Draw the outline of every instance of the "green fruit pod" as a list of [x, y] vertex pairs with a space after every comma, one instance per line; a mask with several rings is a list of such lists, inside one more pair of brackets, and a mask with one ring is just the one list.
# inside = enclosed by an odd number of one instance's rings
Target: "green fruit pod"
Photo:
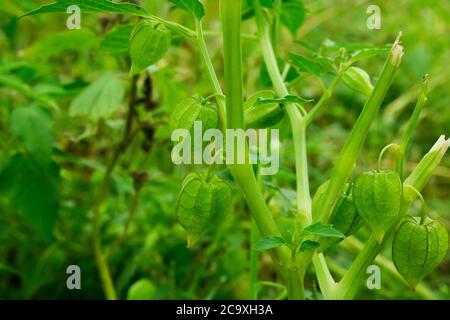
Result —
[[[354, 235], [363, 225], [363, 221], [355, 207], [352, 195], [344, 193], [340, 195], [329, 219], [329, 223], [333, 225], [333, 228], [339, 231], [346, 236]], [[316, 209], [324, 194], [328, 185], [328, 180], [318, 188], [313, 199], [313, 215], [316, 215]], [[321, 239], [321, 245], [318, 251], [323, 251], [336, 244], [342, 241], [344, 239], [330, 237]]]
[[213, 105], [209, 102], [205, 101], [200, 97], [192, 97], [183, 100], [176, 106], [169, 119], [169, 127], [171, 132], [177, 129], [185, 129], [189, 131], [193, 129], [194, 123], [196, 121], [201, 121], [203, 132], [209, 129], [218, 128], [219, 121], [217, 112]]
[[284, 116], [284, 112], [282, 108], [276, 103], [271, 104], [254, 106], [246, 110], [244, 114], [246, 126], [246, 128], [259, 129], [269, 128], [277, 124], [282, 120]]
[[133, 30], [130, 39], [129, 52], [132, 63], [131, 74], [135, 75], [157, 62], [165, 56], [169, 49], [171, 44], [171, 35], [170, 30], [166, 28], [163, 24], [153, 22], [148, 20], [144, 20], [137, 24]]
[[402, 183], [398, 174], [393, 171], [378, 172], [370, 171], [362, 174], [355, 180], [353, 191], [353, 197], [356, 208], [364, 221], [373, 232], [379, 243], [381, 243], [387, 230], [394, 224], [399, 214], [402, 200]]
[[273, 92], [265, 90], [256, 93], [247, 99], [244, 105], [244, 116], [246, 128], [257, 129], [262, 129], [271, 127], [279, 123], [283, 119], [284, 115], [284, 111], [278, 103], [266, 103], [260, 104], [258, 99], [273, 99], [274, 97]]
[[351, 67], [344, 73], [343, 78], [344, 82], [352, 89], [356, 91], [360, 92], [367, 96], [371, 95], [373, 90], [373, 86], [371, 83], [369, 75], [363, 69], [356, 67]]
[[448, 233], [444, 225], [440, 222], [426, 218], [422, 225], [419, 218], [408, 216], [401, 223], [395, 233], [392, 246], [392, 255], [393, 261], [398, 271], [413, 289], [417, 286], [418, 282], [431, 273], [443, 260], [446, 257], [448, 249]]
[[226, 183], [217, 176], [207, 177], [198, 173], [189, 173], [186, 177], [182, 185], [177, 204], [177, 212], [178, 220], [187, 233], [188, 248], [196, 244], [205, 233], [215, 228], [224, 218], [230, 209], [231, 203], [231, 190], [227, 183]]

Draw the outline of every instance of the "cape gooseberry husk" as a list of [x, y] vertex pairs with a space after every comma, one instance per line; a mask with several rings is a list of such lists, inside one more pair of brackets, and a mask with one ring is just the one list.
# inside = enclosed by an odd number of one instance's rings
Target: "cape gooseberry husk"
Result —
[[394, 224], [398, 217], [401, 205], [403, 188], [401, 180], [398, 174], [393, 171], [384, 171], [382, 172], [370, 171], [361, 174], [355, 181], [353, 189], [353, 197], [356, 208], [364, 221], [373, 232], [378, 242], [381, 243], [387, 230]]
[[256, 93], [249, 97], [244, 104], [244, 114], [245, 124], [246, 128], [258, 129], [269, 128], [279, 123], [284, 117], [284, 111], [280, 104], [275, 102], [273, 103], [269, 103], [257, 104], [262, 99], [275, 99], [275, 94], [271, 91], [267, 90], [263, 90]]
[[401, 222], [394, 235], [392, 247], [392, 255], [393, 261], [398, 271], [413, 289], [417, 286], [418, 282], [431, 273], [443, 260], [446, 256], [448, 251], [448, 233], [445, 227], [441, 222], [432, 220], [427, 218], [421, 223], [420, 218], [408, 216]]
[[166, 55], [171, 45], [171, 34], [169, 29], [162, 24], [153, 22], [148, 20], [143, 20], [135, 26], [131, 34], [129, 48], [129, 52], [132, 63], [131, 72], [132, 75], [136, 75], [143, 70], [156, 63]]
[[187, 233], [188, 248], [194, 246], [202, 237], [205, 233], [216, 228], [219, 223], [223, 221], [229, 210], [231, 205], [231, 190], [228, 184], [215, 175], [209, 177], [205, 175], [197, 173], [189, 173], [183, 181], [182, 187], [177, 204], [177, 212], [178, 220]]
[[[363, 222], [354, 204], [353, 198], [351, 192], [350, 194], [342, 193], [339, 197], [329, 219], [329, 223], [333, 225], [334, 228], [342, 233], [346, 236], [354, 235], [363, 225]], [[316, 209], [318, 204], [322, 200], [328, 186], [328, 180], [318, 188], [313, 199], [313, 216], [317, 215]], [[343, 240], [342, 238], [321, 238], [321, 245], [318, 251], [323, 251]]]

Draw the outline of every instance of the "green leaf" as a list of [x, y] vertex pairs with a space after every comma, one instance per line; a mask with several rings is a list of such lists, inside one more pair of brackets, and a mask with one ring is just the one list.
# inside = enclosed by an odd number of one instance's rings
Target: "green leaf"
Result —
[[198, 19], [202, 19], [205, 15], [205, 11], [203, 6], [202, 3], [197, 0], [168, 0], [171, 2], [177, 6], [177, 7], [186, 11], [190, 13], [195, 17]]
[[24, 16], [31, 15], [41, 14], [46, 13], [66, 13], [69, 6], [73, 5], [77, 5], [83, 13], [106, 13], [127, 14], [141, 16], [148, 16], [147, 11], [135, 4], [127, 2], [123, 2], [119, 3], [107, 0], [59, 0], [49, 4], [44, 5], [25, 14]]
[[371, 95], [373, 90], [373, 86], [371, 82], [370, 77], [363, 69], [356, 67], [351, 67], [344, 73], [343, 79], [347, 86], [356, 91], [362, 93], [367, 96], [367, 97]]
[[115, 56], [124, 56], [128, 55], [129, 49], [129, 45], [131, 33], [134, 27], [130, 25], [123, 25], [117, 27], [112, 31], [108, 33], [101, 43], [101, 48], [105, 49]]
[[320, 247], [320, 244], [318, 242], [310, 240], [305, 240], [301, 242], [299, 250], [301, 251], [310, 250], [315, 250]]
[[389, 52], [391, 47], [387, 47], [366, 48], [355, 51], [352, 55], [350, 61], [352, 63], [354, 63], [360, 60], [375, 56], [384, 54]]
[[156, 286], [153, 283], [153, 282], [148, 279], [140, 279], [131, 286], [128, 291], [127, 296], [127, 300], [152, 300], [157, 290]]
[[51, 117], [46, 111], [36, 106], [17, 108], [11, 113], [10, 123], [11, 129], [15, 134], [19, 140], [26, 148], [29, 153], [40, 163], [46, 165], [50, 163], [52, 154], [52, 145], [53, 141], [52, 134], [52, 125], [53, 125]]
[[106, 118], [113, 114], [121, 104], [125, 93], [125, 82], [121, 79], [119, 74], [107, 73], [94, 82], [76, 97], [70, 107], [70, 116], [88, 116], [89, 119], [93, 120], [97, 120], [101, 118]]
[[281, 21], [289, 30], [294, 36], [297, 31], [303, 23], [305, 15], [305, 9], [302, 1], [298, 0], [284, 0], [281, 6]]
[[329, 224], [323, 224], [322, 222], [318, 222], [307, 227], [303, 230], [303, 234], [308, 235], [314, 235], [324, 237], [330, 237], [345, 238], [345, 235], [333, 228], [333, 225]]
[[254, 106], [258, 100], [263, 99], [274, 99], [275, 95], [275, 93], [271, 90], [262, 90], [252, 94], [245, 100], [243, 108], [245, 110]]
[[277, 104], [282, 104], [297, 103], [301, 104], [313, 102], [315, 100], [311, 99], [305, 99], [298, 96], [292, 95], [288, 95], [282, 98], [272, 98], [274, 99], [266, 98], [258, 98], [254, 105], [255, 106], [259, 106], [263, 105], [276, 103]]
[[269, 236], [265, 237], [260, 238], [254, 247], [254, 250], [258, 251], [262, 251], [271, 249], [279, 247], [286, 244], [286, 243], [285, 239], [279, 236]]
[[49, 107], [53, 109], [58, 109], [58, 107], [51, 99], [44, 95], [38, 93], [29, 85], [16, 76], [12, 75], [4, 75], [0, 74], [0, 88], [3, 86], [10, 88], [35, 101], [45, 106]]
[[303, 56], [292, 53], [290, 53], [289, 56], [291, 60], [292, 64], [298, 68], [300, 72], [304, 72], [312, 74], [318, 76], [320, 76], [321, 70], [319, 65], [310, 59], [307, 58]]
[[22, 215], [39, 234], [43, 240], [50, 241], [52, 237], [52, 232], [57, 216], [59, 205], [59, 169], [53, 162], [47, 166], [41, 165], [25, 154], [20, 153], [13, 156], [5, 169], [0, 175], [0, 181], [5, 188], [10, 200], [10, 204]]

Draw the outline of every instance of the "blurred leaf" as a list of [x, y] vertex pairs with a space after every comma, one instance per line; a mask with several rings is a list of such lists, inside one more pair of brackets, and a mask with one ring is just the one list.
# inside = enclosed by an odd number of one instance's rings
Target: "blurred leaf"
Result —
[[380, 47], [376, 48], [366, 48], [359, 50], [355, 51], [352, 55], [350, 61], [353, 63], [357, 62], [357, 61], [375, 56], [384, 54], [389, 52], [390, 51], [390, 47]]
[[47, 106], [54, 109], [58, 109], [58, 106], [50, 99], [44, 95], [41, 95], [36, 92], [28, 84], [24, 82], [19, 78], [13, 75], [4, 75], [0, 74], [0, 90], [4, 86], [13, 89], [27, 97], [36, 101], [43, 105]]
[[205, 14], [204, 8], [202, 4], [197, 0], [168, 0], [171, 2], [181, 9], [185, 10], [193, 15], [198, 19], [202, 19]]
[[276, 248], [286, 244], [286, 243], [285, 239], [279, 236], [268, 236], [262, 238], [258, 240], [254, 247], [254, 250], [259, 251], [261, 251]]
[[35, 42], [32, 46], [27, 49], [25, 53], [27, 57], [32, 57], [38, 59], [46, 60], [53, 57], [59, 56], [68, 51], [75, 52], [84, 52], [96, 47], [99, 41], [96, 35], [92, 32], [88, 30], [72, 30], [59, 33], [50, 34], [46, 37]]
[[49, 114], [44, 110], [36, 106], [17, 108], [12, 112], [10, 120], [11, 129], [35, 159], [40, 163], [45, 165], [50, 164], [52, 152], [52, 144], [53, 140], [52, 135], [52, 120]]
[[302, 1], [298, 0], [286, 0], [282, 2], [281, 9], [281, 22], [288, 28], [290, 32], [294, 35], [303, 23], [305, 15], [305, 9]]
[[0, 180], [3, 187], [10, 196], [10, 203], [18, 212], [22, 214], [25, 218], [35, 229], [45, 241], [50, 241], [52, 237], [52, 233], [59, 207], [59, 169], [56, 165], [52, 163], [48, 166], [44, 166], [36, 162], [30, 157], [22, 153], [18, 153], [11, 158], [9, 163], [5, 169], [0, 175]]
[[108, 51], [113, 55], [118, 56], [124, 56], [128, 55], [129, 48], [129, 44], [131, 33], [134, 27], [130, 25], [123, 25], [117, 27], [112, 31], [108, 33], [101, 43], [101, 48], [102, 48]]
[[330, 224], [324, 224], [320, 222], [319, 222], [306, 227], [303, 231], [303, 233], [307, 235], [314, 235], [324, 237], [330, 237], [345, 238], [345, 235], [333, 228], [334, 227]]
[[298, 68], [300, 72], [304, 72], [312, 74], [318, 76], [320, 76], [321, 71], [320, 66], [313, 61], [303, 56], [292, 53], [290, 53], [289, 56], [294, 66]]
[[70, 115], [75, 116], [86, 115], [92, 120], [97, 120], [101, 118], [107, 118], [115, 112], [122, 102], [125, 92], [125, 82], [121, 79], [119, 74], [107, 73], [102, 76], [85, 89], [72, 103], [70, 107]]
[[66, 13], [68, 7], [72, 5], [76, 5], [80, 7], [81, 11], [85, 13], [91, 13], [96, 12], [107, 13], [128, 14], [142, 16], [148, 16], [146, 10], [133, 3], [126, 2], [118, 3], [106, 0], [59, 0], [49, 4], [44, 5], [25, 14], [25, 16], [30, 15], [40, 14], [47, 13]]
[[306, 240], [301, 242], [299, 250], [301, 251], [310, 250], [314, 250], [320, 247], [320, 244], [318, 242], [309, 240]]

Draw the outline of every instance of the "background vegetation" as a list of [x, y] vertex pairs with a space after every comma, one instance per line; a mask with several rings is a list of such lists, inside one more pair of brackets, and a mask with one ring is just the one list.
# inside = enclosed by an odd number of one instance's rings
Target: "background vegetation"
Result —
[[[270, 258], [263, 253], [258, 265], [259, 281], [255, 281], [255, 260], [249, 247], [253, 227], [247, 208], [237, 187], [228, 179], [233, 188], [233, 209], [217, 231], [208, 235], [193, 249], [186, 248], [186, 234], [176, 220], [175, 204], [182, 180], [190, 168], [174, 166], [170, 158], [171, 146], [167, 117], [179, 101], [195, 94], [206, 96], [211, 95], [211, 88], [195, 46], [181, 37], [174, 38], [169, 54], [146, 74], [129, 78], [130, 63], [126, 49], [127, 35], [138, 21], [136, 17], [100, 14], [82, 14], [82, 30], [67, 30], [66, 25], [67, 14], [41, 15], [17, 19], [26, 12], [48, 1], [30, 0], [0, 0], [0, 299], [26, 298], [41, 299], [67, 298], [88, 299], [104, 297], [92, 251], [93, 211], [101, 212], [100, 229], [102, 244], [109, 256], [109, 265], [119, 298], [138, 297], [141, 289], [156, 299], [219, 299], [286, 298], [285, 288], [280, 285]], [[304, 2], [304, 19], [294, 35], [286, 28], [282, 29], [276, 53], [285, 60], [289, 52], [308, 54], [337, 47], [363, 44], [377, 46], [392, 42], [398, 31], [403, 31], [404, 60], [376, 122], [372, 127], [358, 165], [358, 172], [375, 167], [378, 153], [386, 144], [399, 138], [414, 106], [423, 74], [430, 73], [429, 100], [423, 113], [423, 118], [414, 137], [407, 166], [409, 172], [442, 134], [450, 134], [450, 68], [449, 63], [450, 3], [443, 1], [378, 1], [382, 11], [382, 30], [369, 30], [366, 26], [368, 1], [318, 0]], [[364, 97], [340, 83], [326, 110], [309, 129], [310, 177], [313, 191], [329, 177], [332, 166], [364, 102]], [[409, 291], [390, 261], [390, 250], [386, 250], [378, 262], [383, 268], [381, 290], [362, 290], [359, 299], [393, 299], [450, 298], [450, 261], [448, 257], [417, 292]], [[266, 196], [271, 196], [270, 207], [276, 218], [289, 213], [295, 193], [295, 175], [288, 121], [282, 123], [281, 169], [279, 175], [266, 178]], [[254, 37], [255, 22], [251, 19], [244, 22], [245, 96], [271, 85]], [[446, 156], [423, 193], [433, 217], [442, 220], [450, 230], [450, 157]], [[221, 79], [223, 75], [218, 1], [210, 0], [205, 3], [207, 14], [204, 21], [209, 49]], [[368, 231], [364, 227], [354, 238], [329, 251], [331, 269], [338, 278], [354, 258], [361, 240], [367, 237]], [[163, 0], [142, 0], [138, 3], [153, 14], [194, 27], [190, 16]], [[317, 99], [321, 94], [321, 83], [314, 78], [293, 73], [288, 78], [290, 87], [302, 97]], [[66, 287], [66, 268], [74, 263], [82, 269], [82, 290], [69, 291]], [[375, 78], [385, 57], [374, 57], [358, 65]], [[307, 276], [307, 298], [320, 299], [315, 278], [313, 274]], [[129, 122], [129, 105], [136, 106], [136, 117], [132, 127]], [[85, 89], [94, 83], [98, 95], [86, 94]], [[230, 176], [223, 167], [218, 174], [226, 178]], [[325, 74], [321, 80], [330, 81]]]

